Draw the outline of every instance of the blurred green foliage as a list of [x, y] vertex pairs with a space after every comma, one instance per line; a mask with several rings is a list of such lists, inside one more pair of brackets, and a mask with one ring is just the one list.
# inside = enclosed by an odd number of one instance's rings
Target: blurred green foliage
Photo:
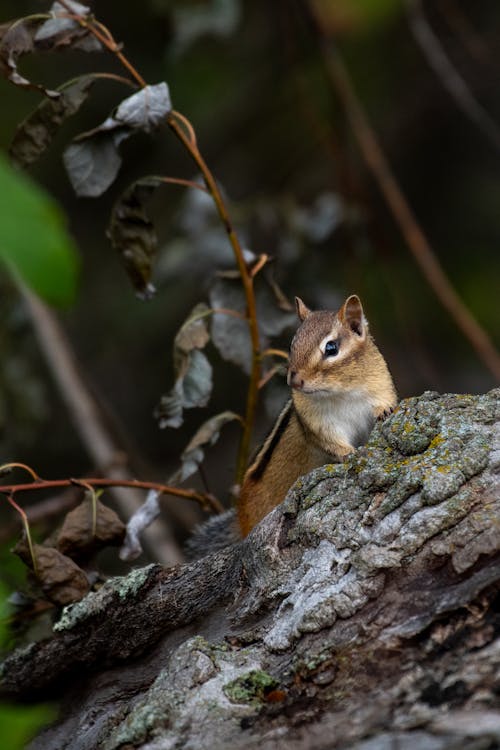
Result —
[[[30, 706], [20, 706], [3, 702], [0, 703], [1, 746], [7, 750], [23, 750], [30, 739], [44, 726], [54, 720], [56, 713], [55, 709], [52, 705], [42, 704]], [[0, 645], [4, 645], [9, 640], [8, 621], [12, 613], [11, 608], [7, 602], [7, 598], [10, 592], [6, 585], [0, 579]]]
[[50, 303], [56, 305], [69, 305], [75, 298], [78, 261], [75, 248], [64, 226], [65, 222], [64, 217], [51, 198], [45, 194], [38, 186], [22, 174], [15, 171], [0, 154], [0, 193], [2, 197], [0, 204], [0, 258], [17, 278]]

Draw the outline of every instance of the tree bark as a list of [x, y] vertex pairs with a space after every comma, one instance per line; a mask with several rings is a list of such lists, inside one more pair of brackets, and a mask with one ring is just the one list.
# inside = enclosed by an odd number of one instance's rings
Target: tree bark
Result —
[[402, 402], [392, 416], [375, 427], [368, 444], [341, 464], [323, 466], [297, 482], [283, 504], [266, 517], [244, 541], [195, 562], [167, 569], [155, 564], [115, 579], [63, 611], [51, 638], [12, 653], [2, 665], [2, 695], [23, 700], [65, 695], [59, 721], [33, 741], [31, 750], [87, 750], [201, 748], [236, 750], [240, 748], [353, 748], [357, 750], [493, 748], [500, 740], [500, 393], [498, 389], [482, 396], [425, 394]]

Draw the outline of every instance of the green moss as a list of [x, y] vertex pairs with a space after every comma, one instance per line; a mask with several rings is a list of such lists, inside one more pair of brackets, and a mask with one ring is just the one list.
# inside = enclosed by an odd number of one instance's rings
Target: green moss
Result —
[[278, 681], [266, 672], [259, 670], [252, 670], [223, 686], [223, 691], [228, 699], [233, 703], [256, 704], [262, 702], [267, 694], [278, 686]]

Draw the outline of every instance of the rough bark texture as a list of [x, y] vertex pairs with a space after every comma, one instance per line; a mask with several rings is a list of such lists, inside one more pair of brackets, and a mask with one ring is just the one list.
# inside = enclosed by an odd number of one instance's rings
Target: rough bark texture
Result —
[[492, 748], [500, 743], [500, 390], [482, 396], [425, 394], [402, 402], [394, 414], [375, 428], [368, 445], [342, 464], [322, 467], [298, 482], [284, 501], [241, 543], [196, 562], [166, 570], [156, 564], [107, 582], [102, 589], [63, 611], [51, 638], [10, 655], [2, 667], [2, 693], [24, 699], [65, 693], [61, 719], [32, 742], [32, 750], [112, 750], [136, 747], [144, 750], [270, 748], [354, 748], [358, 750]]

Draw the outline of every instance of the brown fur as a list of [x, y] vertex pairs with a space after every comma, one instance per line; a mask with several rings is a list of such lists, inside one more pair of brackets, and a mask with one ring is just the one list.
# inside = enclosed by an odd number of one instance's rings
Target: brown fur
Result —
[[[337, 313], [326, 311], [311, 312], [300, 299], [296, 298], [297, 310], [301, 323], [291, 344], [288, 375], [288, 382], [293, 388], [292, 398], [280, 415], [274, 427], [245, 476], [240, 495], [238, 514], [241, 531], [244, 536], [273, 508], [281, 502], [296, 479], [316, 467], [328, 462], [340, 460], [366, 441], [376, 419], [391, 411], [396, 403], [396, 394], [392, 380], [384, 359], [370, 336], [359, 298], [352, 294]], [[325, 349], [327, 340], [335, 342], [339, 348], [336, 356], [326, 356]]]

